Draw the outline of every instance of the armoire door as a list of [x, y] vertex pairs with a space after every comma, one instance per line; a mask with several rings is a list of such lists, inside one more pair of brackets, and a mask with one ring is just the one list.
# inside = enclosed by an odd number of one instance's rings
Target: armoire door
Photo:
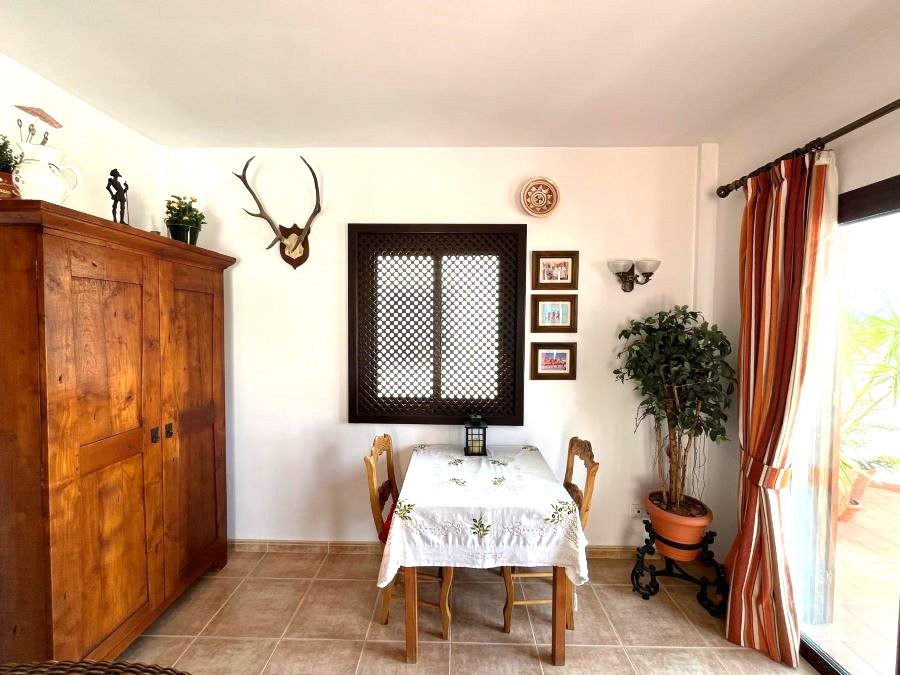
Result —
[[167, 594], [174, 593], [212, 564], [224, 562], [226, 551], [224, 398], [223, 365], [223, 293], [221, 272], [162, 260], [160, 270], [163, 454], [163, 477], [165, 537], [165, 573]]
[[118, 644], [129, 639], [163, 598], [161, 486], [161, 445], [150, 431], [159, 425], [159, 347], [158, 272], [156, 259], [113, 248], [45, 235], [43, 239], [47, 406], [49, 510], [54, 658], [102, 657], [115, 652]]

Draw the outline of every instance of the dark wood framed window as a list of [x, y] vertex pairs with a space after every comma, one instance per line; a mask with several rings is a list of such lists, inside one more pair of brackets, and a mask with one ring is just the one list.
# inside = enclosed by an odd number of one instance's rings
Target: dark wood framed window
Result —
[[841, 194], [838, 200], [838, 223], [843, 225], [893, 213], [900, 212], [900, 174]]
[[348, 235], [349, 422], [462, 424], [472, 413], [479, 413], [489, 425], [522, 425], [523, 419], [526, 239], [526, 225], [423, 225], [349, 224]]

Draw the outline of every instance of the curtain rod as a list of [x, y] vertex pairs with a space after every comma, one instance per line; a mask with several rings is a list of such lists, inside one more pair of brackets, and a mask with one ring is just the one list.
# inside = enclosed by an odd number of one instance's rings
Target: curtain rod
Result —
[[716, 190], [716, 194], [721, 198], [727, 197], [732, 191], [746, 185], [748, 179], [769, 170], [779, 162], [789, 158], [801, 156], [812, 151], [824, 149], [825, 145], [840, 137], [872, 122], [900, 108], [900, 98], [822, 137], [816, 138], [805, 145], [797, 148], [758, 168], [746, 175], [729, 183], [719, 186]]

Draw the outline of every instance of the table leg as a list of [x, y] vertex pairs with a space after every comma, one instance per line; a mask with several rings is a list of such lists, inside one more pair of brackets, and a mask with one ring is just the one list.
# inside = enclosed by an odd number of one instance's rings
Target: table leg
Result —
[[417, 662], [418, 633], [417, 618], [417, 569], [414, 567], [404, 567], [405, 621], [406, 643], [406, 662], [413, 664]]
[[565, 567], [553, 566], [552, 614], [552, 636], [551, 655], [553, 664], [557, 666], [565, 666], [565, 644], [566, 610], [569, 581], [566, 576]]

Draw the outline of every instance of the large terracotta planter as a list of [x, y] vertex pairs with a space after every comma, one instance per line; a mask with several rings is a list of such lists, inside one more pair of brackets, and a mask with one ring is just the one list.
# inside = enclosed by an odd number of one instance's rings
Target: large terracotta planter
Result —
[[[693, 500], [705, 509], [705, 514], [698, 516], [687, 516], [675, 514], [662, 509], [654, 503], [653, 498], [661, 496], [661, 492], [653, 492], [646, 497], [644, 503], [650, 518], [653, 529], [659, 535], [671, 541], [688, 545], [698, 545], [702, 540], [706, 529], [713, 519], [713, 513], [708, 507], [697, 500]], [[702, 551], [698, 548], [691, 550], [682, 550], [657, 541], [654, 545], [659, 554], [680, 562], [688, 562], [696, 559]]]
[[870, 483], [873, 479], [877, 470], [876, 468], [872, 468], [868, 469], [861, 469], [857, 475], [852, 486], [850, 496], [851, 499], [861, 503], [864, 494]]

